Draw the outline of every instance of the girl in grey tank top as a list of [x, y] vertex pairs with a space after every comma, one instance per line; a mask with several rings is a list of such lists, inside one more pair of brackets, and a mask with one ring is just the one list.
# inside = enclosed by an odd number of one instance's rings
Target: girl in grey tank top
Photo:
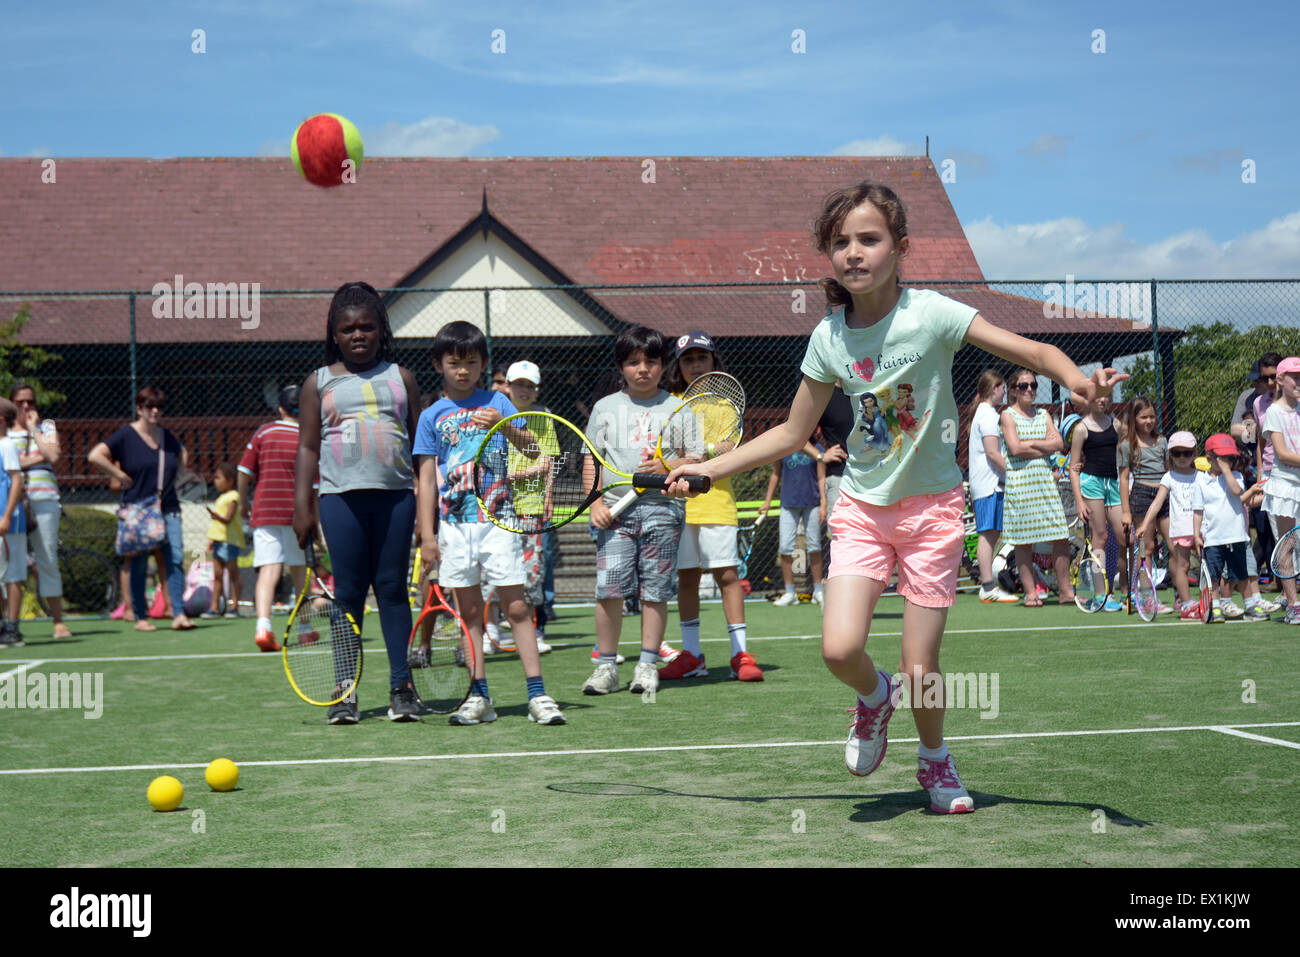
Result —
[[359, 489], [410, 489], [413, 481], [411, 441], [407, 428], [409, 401], [399, 365], [381, 361], [366, 370], [336, 374], [327, 366], [316, 370], [316, 385], [320, 400], [320, 494], [338, 493]]
[[[337, 290], [330, 305], [325, 347], [326, 365], [307, 377], [301, 389], [299, 446], [295, 474], [294, 534], [301, 545], [313, 532], [318, 513], [333, 570], [336, 598], [358, 622], [364, 622], [365, 595], [373, 587], [390, 668], [390, 721], [419, 721], [419, 705], [412, 683], [406, 648], [412, 625], [407, 585], [415, 512], [411, 443], [417, 420], [410, 398], [419, 393], [413, 375], [395, 363], [395, 345], [381, 296], [365, 283], [350, 283]], [[355, 694], [329, 707], [326, 720], [331, 724], [353, 724], [361, 718]], [[312, 482], [319, 468], [319, 496], [312, 495]]]

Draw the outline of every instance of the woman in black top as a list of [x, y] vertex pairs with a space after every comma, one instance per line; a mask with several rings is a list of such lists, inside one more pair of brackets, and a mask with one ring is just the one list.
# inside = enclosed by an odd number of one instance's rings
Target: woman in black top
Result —
[[[167, 586], [175, 613], [172, 624], [173, 630], [188, 630], [196, 627], [183, 612], [184, 559], [180, 505], [174, 488], [177, 471], [187, 468], [187, 453], [178, 439], [159, 424], [166, 398], [161, 390], [145, 386], [136, 396], [136, 420], [113, 433], [108, 439], [97, 444], [88, 455], [89, 462], [122, 484], [122, 505], [148, 502], [158, 492], [159, 448], [163, 450], [163, 475], [161, 507], [166, 527], [166, 538], [161, 547], [166, 558]], [[150, 622], [145, 597], [145, 580], [148, 552], [141, 552], [130, 557], [130, 583], [131, 599], [136, 618], [135, 630], [154, 631], [156, 627]]]
[[[1107, 396], [1093, 401], [1072, 435], [1070, 477], [1079, 516], [1089, 523], [1093, 550], [1098, 557], [1104, 556], [1107, 542], [1107, 525], [1119, 545], [1115, 580], [1112, 591], [1122, 596], [1128, 589], [1128, 557], [1122, 521], [1122, 502], [1118, 484], [1117, 446], [1125, 436], [1125, 427], [1109, 413], [1110, 400]], [[1122, 611], [1125, 605], [1111, 596], [1102, 607], [1102, 611]]]

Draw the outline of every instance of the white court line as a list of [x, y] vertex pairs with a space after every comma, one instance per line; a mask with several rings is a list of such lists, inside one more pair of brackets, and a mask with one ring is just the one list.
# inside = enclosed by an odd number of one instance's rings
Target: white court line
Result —
[[47, 663], [47, 660], [33, 660], [24, 661], [17, 667], [11, 669], [0, 674], [0, 681], [8, 677], [22, 673], [30, 669], [36, 668], [43, 664]]
[[[61, 657], [43, 660], [42, 663], [58, 662], [63, 663], [132, 662], [175, 660], [262, 658], [280, 660], [280, 654], [269, 655], [263, 652], [245, 652], [241, 653], [206, 653], [97, 657]], [[1116, 630], [1178, 627], [1200, 622], [1169, 622], [1120, 625], [1037, 626], [1014, 629], [1019, 632], [1048, 631], [1057, 632], [1083, 630]], [[748, 641], [762, 641], [809, 640], [820, 639], [821, 634], [792, 634], [772, 636], [749, 636]], [[944, 634], [1006, 634], [1007, 628], [981, 628], [977, 629], [947, 629]], [[559, 639], [559, 648], [590, 647], [594, 642], [574, 642]], [[386, 654], [386, 649], [381, 646], [362, 648], [366, 654]], [[870, 637], [901, 637], [901, 632], [873, 632]], [[640, 640], [631, 638], [620, 642], [620, 646], [640, 647]], [[704, 638], [701, 642], [714, 643], [729, 643], [729, 638]]]
[[1293, 749], [1300, 750], [1300, 743], [1243, 732], [1227, 726], [1217, 726], [1210, 729], [1218, 732], [1243, 738], [1281, 746]]
[[[263, 767], [340, 764], [396, 763], [420, 761], [442, 761], [645, 753], [843, 746], [843, 739], [831, 741], [774, 742], [584, 749], [393, 756], [242, 761], [238, 762], [242, 767]], [[1300, 721], [1234, 725], [1169, 727], [1016, 733], [946, 737], [947, 741], [971, 741], [1201, 731], [1223, 731], [1231, 728], [1300, 727]], [[0, 770], [0, 775], [20, 775], [132, 771], [207, 768], [204, 762], [119, 766], [34, 768]], [[894, 743], [916, 743], [920, 738], [898, 738]]]

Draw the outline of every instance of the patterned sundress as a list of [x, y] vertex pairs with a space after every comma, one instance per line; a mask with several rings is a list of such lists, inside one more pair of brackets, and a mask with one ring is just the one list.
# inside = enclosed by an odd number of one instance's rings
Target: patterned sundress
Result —
[[[1061, 498], [1047, 456], [1018, 457], [1007, 454], [1002, 537], [1005, 544], [1025, 545], [1067, 538], [1068, 534]], [[1040, 409], [1033, 419], [1027, 419], [1014, 407], [1010, 410], [1019, 440], [1027, 442], [1046, 439], [1048, 418], [1046, 411]]]

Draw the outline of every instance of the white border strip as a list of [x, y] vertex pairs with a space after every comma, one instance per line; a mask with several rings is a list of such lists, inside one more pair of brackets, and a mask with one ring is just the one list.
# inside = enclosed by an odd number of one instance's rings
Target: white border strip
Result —
[[1221, 733], [1247, 739], [1281, 746], [1293, 749], [1300, 750], [1300, 743], [1243, 732], [1228, 726], [1217, 726], [1210, 729]]
[[[238, 762], [243, 767], [265, 767], [491, 759], [698, 751], [842, 746], [843, 740], [827, 741], [775, 742], [593, 749], [552, 750], [423, 755], [245, 761]], [[1234, 725], [1167, 727], [974, 735], [946, 737], [947, 741], [972, 741], [1198, 731], [1216, 731], [1232, 733], [1234, 728], [1300, 727], [1300, 721]], [[0, 771], [0, 776], [70, 773], [141, 771], [207, 768], [204, 762], [117, 766], [8, 769]], [[898, 738], [894, 743], [917, 743], [919, 738]]]
[[42, 659], [25, 660], [17, 667], [4, 672], [0, 674], [0, 680], [20, 674], [26, 671], [40, 666], [47, 663], [48, 660]]

